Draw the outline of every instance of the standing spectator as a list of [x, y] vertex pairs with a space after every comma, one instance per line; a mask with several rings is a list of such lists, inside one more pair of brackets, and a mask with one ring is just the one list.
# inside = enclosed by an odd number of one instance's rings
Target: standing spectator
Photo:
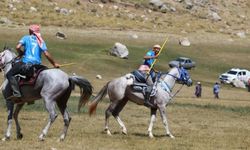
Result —
[[199, 82], [198, 81], [195, 87], [195, 95], [197, 98], [201, 97], [202, 89], [201, 83]]
[[214, 98], [219, 99], [219, 98], [220, 85], [219, 85], [217, 81], [214, 85], [213, 89], [214, 97]]

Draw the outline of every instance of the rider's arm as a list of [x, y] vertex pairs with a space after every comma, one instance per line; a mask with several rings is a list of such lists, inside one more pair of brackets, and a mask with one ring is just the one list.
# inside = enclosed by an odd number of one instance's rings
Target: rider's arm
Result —
[[153, 59], [158, 57], [158, 55], [154, 55], [150, 50], [149, 53], [148, 51], [144, 57], [144, 59]]
[[22, 44], [20, 43], [18, 43], [16, 47], [16, 49], [18, 53], [18, 57], [21, 57], [24, 53], [22, 49], [21, 50]]
[[159, 56], [151, 56], [145, 55], [144, 58], [145, 59], [157, 58]]
[[44, 54], [49, 61], [55, 68], [59, 68], [60, 66], [60, 65], [56, 63], [48, 51], [44, 51]]

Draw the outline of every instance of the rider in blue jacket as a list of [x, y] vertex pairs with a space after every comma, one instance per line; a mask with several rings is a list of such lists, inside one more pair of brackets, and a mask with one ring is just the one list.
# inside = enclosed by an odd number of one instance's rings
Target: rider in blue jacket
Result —
[[[31, 25], [29, 28], [29, 35], [26, 35], [22, 37], [18, 44], [17, 43], [16, 49], [19, 55], [18, 57], [22, 57], [21, 61], [17, 62], [7, 74], [6, 76], [10, 84], [11, 88], [13, 91], [13, 95], [6, 99], [19, 99], [21, 96], [20, 88], [19, 87], [18, 82], [15, 77], [15, 75], [20, 74], [25, 74], [25, 68], [37, 64], [41, 64], [41, 54], [43, 53], [45, 56], [49, 61], [55, 68], [59, 68], [61, 66], [55, 62], [51, 56], [47, 49], [46, 44], [42, 38], [40, 32], [40, 26], [38, 25]], [[23, 46], [23, 51], [22, 49]]]
[[[144, 61], [142, 66], [146, 66], [143, 68], [150, 73], [149, 74], [151, 75], [147, 76], [146, 82], [148, 86], [145, 92], [145, 98], [144, 105], [148, 107], [154, 107], [154, 105], [150, 103], [150, 95], [152, 90], [152, 86], [154, 82], [155, 71], [154, 70], [152, 67], [153, 63], [156, 58], [158, 58], [158, 54], [161, 48], [161, 46], [159, 45], [154, 45], [152, 50], [149, 50], [144, 57]], [[151, 71], [150, 69], [151, 67]]]

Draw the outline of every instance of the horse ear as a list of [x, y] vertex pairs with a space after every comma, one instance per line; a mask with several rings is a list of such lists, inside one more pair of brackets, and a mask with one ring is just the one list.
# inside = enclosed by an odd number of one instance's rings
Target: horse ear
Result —
[[3, 49], [3, 51], [6, 50], [7, 47], [6, 42]]

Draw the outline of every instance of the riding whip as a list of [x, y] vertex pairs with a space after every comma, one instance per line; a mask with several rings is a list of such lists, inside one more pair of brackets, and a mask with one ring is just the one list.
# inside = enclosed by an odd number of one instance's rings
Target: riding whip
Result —
[[63, 64], [58, 67], [62, 67], [72, 65], [77, 64], [75, 63], [66, 63], [68, 64]]

